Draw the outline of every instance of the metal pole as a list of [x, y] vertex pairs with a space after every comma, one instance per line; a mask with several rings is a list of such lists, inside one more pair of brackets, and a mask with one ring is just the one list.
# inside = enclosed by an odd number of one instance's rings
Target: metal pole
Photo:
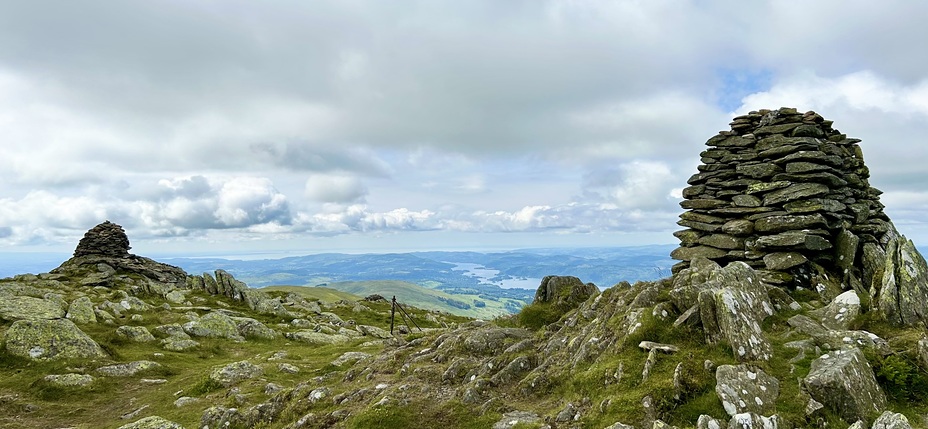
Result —
[[396, 301], [396, 297], [394, 295], [392, 299], [391, 310], [390, 332], [392, 336], [393, 335], [394, 325], [395, 311], [397, 303]]

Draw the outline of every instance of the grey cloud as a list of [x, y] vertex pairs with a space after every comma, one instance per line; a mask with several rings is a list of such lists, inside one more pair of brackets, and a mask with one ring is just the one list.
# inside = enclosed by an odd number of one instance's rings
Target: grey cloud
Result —
[[0, 238], [4, 238], [11, 237], [13, 233], [13, 229], [10, 227], [0, 227]]

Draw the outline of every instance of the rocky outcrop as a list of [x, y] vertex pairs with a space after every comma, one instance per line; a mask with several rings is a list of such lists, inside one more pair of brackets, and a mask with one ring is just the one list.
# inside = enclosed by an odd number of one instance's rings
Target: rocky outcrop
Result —
[[865, 165], [858, 139], [848, 138], [815, 112], [799, 113], [796, 109], [783, 108], [776, 110], [760, 110], [734, 118], [730, 131], [724, 131], [705, 142], [711, 148], [701, 153], [701, 164], [684, 189], [681, 207], [685, 209], [678, 224], [686, 228], [674, 234], [681, 242], [671, 257], [682, 261], [673, 268], [676, 274], [702, 256], [723, 265], [736, 260], [756, 268], [765, 282], [777, 285], [813, 289], [829, 299], [851, 288], [872, 296], [887, 320], [901, 325], [912, 326], [925, 320], [928, 315], [928, 267], [913, 245], [897, 232], [879, 200], [880, 191], [868, 185], [869, 171]]
[[547, 303], [559, 308], [573, 308], [585, 301], [591, 296], [599, 293], [599, 289], [594, 284], [590, 283], [584, 284], [579, 278], [571, 276], [546, 276], [542, 280], [535, 293], [534, 303]]
[[810, 372], [802, 381], [802, 385], [815, 400], [830, 408], [846, 421], [862, 420], [866, 422], [871, 414], [882, 412], [886, 407], [886, 397], [879, 385], [869, 364], [861, 351], [855, 347], [841, 350], [836, 350], [822, 356], [812, 362]]
[[8, 352], [16, 356], [37, 360], [78, 359], [95, 359], [108, 357], [99, 344], [82, 331], [72, 322], [66, 319], [40, 320], [20, 320], [13, 323], [4, 335], [4, 341]]
[[177, 423], [170, 421], [158, 416], [149, 416], [151, 417], [146, 417], [135, 422], [121, 426], [117, 429], [184, 429], [184, 427]]

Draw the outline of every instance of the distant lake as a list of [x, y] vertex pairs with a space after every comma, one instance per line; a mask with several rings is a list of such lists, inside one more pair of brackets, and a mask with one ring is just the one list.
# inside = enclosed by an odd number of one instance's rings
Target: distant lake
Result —
[[508, 289], [528, 289], [533, 290], [537, 289], [542, 279], [538, 278], [514, 277], [509, 276], [501, 279], [499, 270], [488, 268], [480, 264], [472, 263], [466, 263], [446, 262], [455, 265], [451, 271], [465, 271], [464, 275], [477, 278], [481, 284], [489, 284]]

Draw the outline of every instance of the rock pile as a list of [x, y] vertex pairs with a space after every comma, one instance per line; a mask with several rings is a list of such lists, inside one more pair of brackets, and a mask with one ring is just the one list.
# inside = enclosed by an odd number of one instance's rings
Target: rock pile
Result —
[[111, 222], [108, 220], [88, 230], [80, 241], [74, 252], [74, 257], [78, 257], [88, 255], [103, 255], [115, 257], [128, 257], [130, 247], [128, 238], [122, 226]]
[[[674, 274], [686, 269], [695, 258], [704, 257], [722, 264], [739, 260], [758, 270], [761, 279], [769, 284], [814, 289], [829, 299], [850, 288], [879, 299], [880, 291], [889, 287], [897, 296], [899, 288], [895, 279], [883, 278], [900, 270], [890, 256], [906, 243], [885, 214], [879, 199], [881, 192], [868, 184], [869, 174], [857, 139], [849, 138], [832, 127], [832, 123], [813, 111], [801, 113], [791, 107], [775, 110], [759, 110], [733, 119], [730, 131], [723, 131], [706, 142], [710, 148], [702, 152], [699, 172], [689, 179], [680, 204], [685, 210], [677, 224], [687, 228], [675, 233], [681, 244], [670, 256], [680, 261], [674, 268]], [[906, 325], [928, 314], [924, 309], [900, 310], [896, 298], [885, 310]], [[924, 260], [910, 245], [911, 260]], [[924, 286], [912, 287], [917, 298], [924, 294]], [[906, 284], [925, 283], [924, 273], [915, 273], [922, 277]]]

